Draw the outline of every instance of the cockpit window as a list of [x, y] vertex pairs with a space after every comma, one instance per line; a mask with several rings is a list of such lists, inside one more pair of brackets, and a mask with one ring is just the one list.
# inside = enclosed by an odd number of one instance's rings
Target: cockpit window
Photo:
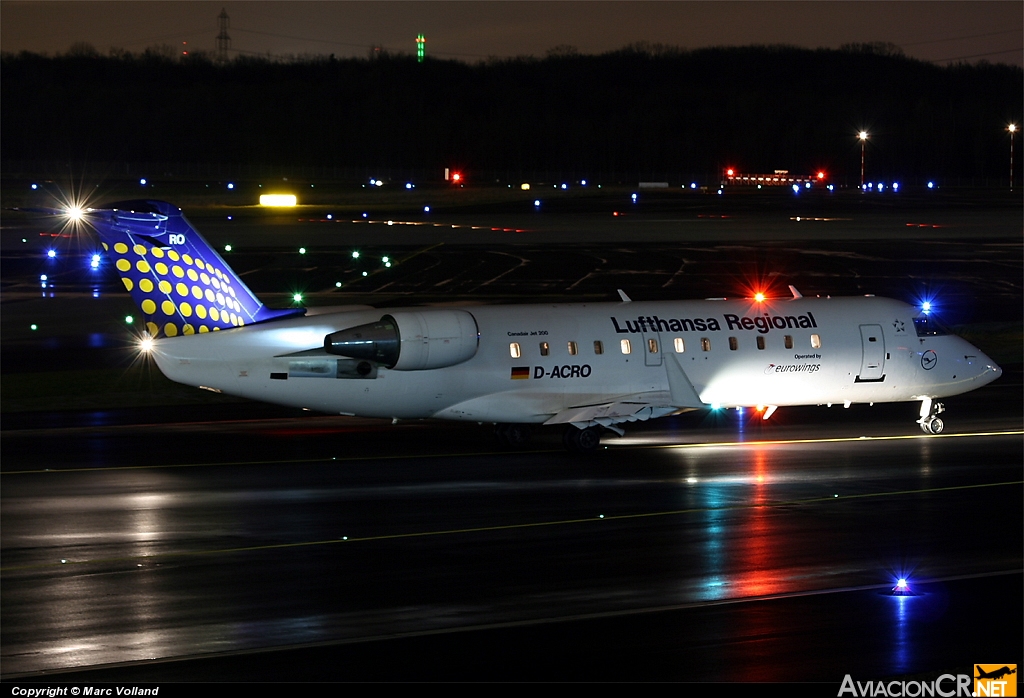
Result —
[[945, 327], [933, 318], [921, 316], [914, 319], [915, 330], [918, 337], [933, 336], [944, 336], [952, 333]]

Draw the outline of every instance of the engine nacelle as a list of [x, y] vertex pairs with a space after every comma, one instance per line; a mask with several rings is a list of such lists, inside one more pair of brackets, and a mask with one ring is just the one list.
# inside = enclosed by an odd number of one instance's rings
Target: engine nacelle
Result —
[[394, 370], [423, 370], [447, 367], [469, 360], [475, 355], [479, 342], [479, 331], [474, 317], [468, 311], [447, 309], [417, 311], [398, 311], [384, 316], [378, 321], [325, 335], [324, 346], [328, 353], [358, 359], [372, 360]]

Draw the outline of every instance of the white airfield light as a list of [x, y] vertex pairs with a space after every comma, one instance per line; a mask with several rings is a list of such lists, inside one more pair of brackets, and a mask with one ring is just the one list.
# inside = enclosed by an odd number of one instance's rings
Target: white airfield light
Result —
[[266, 194], [260, 196], [259, 200], [260, 206], [273, 207], [293, 207], [297, 205], [297, 196], [288, 194]]

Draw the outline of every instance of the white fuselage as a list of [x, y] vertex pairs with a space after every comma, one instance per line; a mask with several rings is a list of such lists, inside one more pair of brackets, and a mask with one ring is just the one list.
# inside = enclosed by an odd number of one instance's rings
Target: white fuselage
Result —
[[[377, 364], [367, 377], [338, 369], [352, 361], [323, 352], [325, 335], [379, 320], [388, 311], [364, 308], [289, 319], [199, 335], [157, 339], [152, 353], [160, 368], [172, 380], [257, 400], [335, 413], [390, 418], [437, 418], [506, 423], [542, 423], [581, 406], [627, 401], [668, 409], [706, 406], [777, 406], [908, 401], [956, 395], [984, 385], [1000, 375], [999, 367], [971, 344], [953, 335], [917, 335], [912, 306], [883, 297], [847, 297], [757, 301], [715, 300], [548, 305], [484, 306], [460, 309], [472, 314], [479, 332], [473, 357], [451, 366], [421, 370], [393, 370]], [[679, 368], [700, 401], [681, 399], [678, 385]]]

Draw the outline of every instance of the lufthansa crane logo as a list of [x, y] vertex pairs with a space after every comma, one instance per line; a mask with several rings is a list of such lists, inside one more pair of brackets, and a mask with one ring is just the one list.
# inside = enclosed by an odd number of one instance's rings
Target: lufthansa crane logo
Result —
[[930, 370], [935, 367], [937, 360], [937, 354], [932, 350], [928, 350], [921, 356], [921, 365], [924, 370]]

